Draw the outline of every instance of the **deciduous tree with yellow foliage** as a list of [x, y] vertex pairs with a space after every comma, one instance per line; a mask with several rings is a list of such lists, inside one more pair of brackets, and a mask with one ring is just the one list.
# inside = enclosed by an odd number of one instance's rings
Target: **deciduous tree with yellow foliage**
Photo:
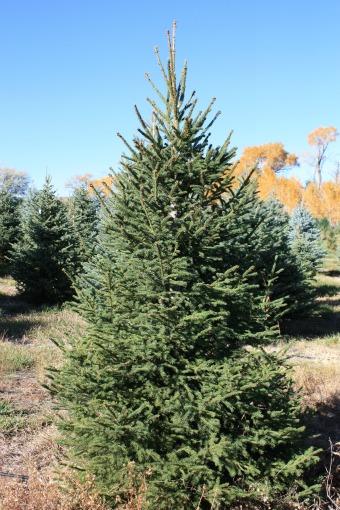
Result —
[[314, 182], [309, 183], [303, 193], [303, 199], [306, 207], [310, 212], [314, 218], [320, 219], [325, 217], [329, 220], [331, 224], [336, 225], [340, 224], [340, 181], [337, 177], [334, 181], [327, 181], [318, 186], [318, 184]]
[[72, 177], [66, 182], [65, 186], [74, 190], [85, 187], [87, 188], [90, 194], [94, 194], [93, 193], [95, 189], [99, 195], [105, 195], [108, 193], [108, 189], [113, 185], [113, 179], [112, 175], [108, 175], [104, 177], [97, 179], [93, 179], [93, 175], [89, 173], [86, 173], [82, 175], [77, 175]]
[[103, 196], [107, 195], [114, 184], [114, 179], [112, 175], [106, 175], [108, 176], [102, 178], [90, 181], [89, 185], [90, 189], [90, 192], [95, 192], [100, 195]]
[[257, 168], [258, 175], [262, 175], [267, 173], [271, 173], [275, 174], [286, 168], [298, 165], [298, 159], [295, 154], [287, 152], [281, 142], [276, 142], [274, 143], [269, 143], [262, 145], [245, 148], [239, 161], [236, 168], [236, 174], [241, 175], [248, 175], [251, 170], [256, 166]]
[[325, 153], [330, 142], [336, 141], [338, 134], [337, 129], [333, 126], [324, 127], [320, 126], [310, 133], [307, 138], [309, 145], [313, 148], [312, 152], [306, 154], [306, 158], [310, 165], [314, 168], [314, 172], [313, 179], [317, 184], [319, 188], [322, 180], [322, 169], [326, 158]]
[[284, 145], [278, 142], [245, 148], [239, 161], [236, 167], [236, 175], [243, 176], [247, 176], [256, 166], [256, 171], [258, 178], [258, 187], [260, 197], [266, 200], [274, 195], [284, 204], [290, 213], [299, 203], [301, 199], [302, 187], [300, 182], [296, 177], [288, 178], [276, 175], [281, 171], [294, 166], [298, 166], [298, 159], [296, 155], [285, 150]]

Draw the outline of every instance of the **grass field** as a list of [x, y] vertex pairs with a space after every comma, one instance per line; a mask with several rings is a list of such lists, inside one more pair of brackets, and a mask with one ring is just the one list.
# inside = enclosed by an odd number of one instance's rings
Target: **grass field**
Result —
[[[65, 471], [63, 476], [74, 489], [70, 494], [63, 491], [60, 483], [56, 481], [55, 468], [61, 460], [63, 452], [57, 442], [57, 433], [53, 420], [54, 413], [52, 401], [42, 385], [46, 381], [45, 366], [59, 366], [62, 361], [60, 354], [52, 340], [80, 334], [85, 324], [74, 312], [55, 308], [32, 308], [15, 295], [15, 281], [5, 277], [0, 279], [0, 472], [11, 476], [0, 476], [0, 510], [104, 510], [104, 506], [95, 492], [93, 480], [89, 479], [87, 484], [81, 485], [74, 476]], [[324, 450], [318, 468], [323, 490], [319, 499], [311, 506], [301, 506], [293, 508], [338, 508], [336, 501], [340, 475], [336, 462], [340, 456], [340, 273], [338, 258], [334, 253], [327, 257], [323, 270], [317, 277], [317, 306], [308, 317], [289, 323], [286, 328], [288, 332], [279, 344], [274, 345], [269, 349], [279, 349], [288, 345], [288, 354], [291, 358], [297, 388], [301, 388], [304, 406], [314, 412], [309, 421], [310, 431], [318, 436], [311, 440], [314, 445]], [[124, 509], [144, 509], [142, 493], [136, 493], [131, 489], [131, 502]]]

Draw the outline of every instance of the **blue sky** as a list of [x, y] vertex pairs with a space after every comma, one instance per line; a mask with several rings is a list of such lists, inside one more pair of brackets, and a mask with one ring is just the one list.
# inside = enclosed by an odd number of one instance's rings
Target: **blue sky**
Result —
[[[155, 95], [143, 74], [147, 71], [158, 86], [162, 87], [162, 79], [158, 69], [153, 49], [158, 44], [163, 59], [167, 57], [166, 29], [171, 28], [173, 20], [177, 20], [177, 64], [179, 69], [185, 57], [189, 61], [188, 90], [196, 89], [200, 107], [204, 108], [212, 97], [216, 97], [215, 109], [223, 112], [212, 129], [212, 143], [220, 145], [233, 129], [232, 144], [237, 147], [239, 157], [244, 147], [278, 141], [282, 142], [287, 150], [299, 155], [308, 149], [307, 134], [319, 126], [333, 125], [340, 130], [340, 33], [339, 28], [340, 0], [231, 0], [174, 0], [170, 2], [144, 0], [0, 0], [0, 166], [26, 171], [38, 188], [42, 185], [47, 170], [60, 194], [67, 194], [63, 184], [73, 176], [91, 172], [96, 179], [105, 176], [110, 166], [117, 170], [123, 147], [116, 134], [119, 130], [129, 142], [139, 127], [133, 108], [136, 103], [144, 116], [150, 119], [150, 109], [145, 97]], [[335, 160], [340, 161], [340, 139], [328, 148], [329, 160], [325, 167], [325, 178], [335, 169]], [[303, 181], [312, 176], [312, 170], [303, 165], [293, 172]]]

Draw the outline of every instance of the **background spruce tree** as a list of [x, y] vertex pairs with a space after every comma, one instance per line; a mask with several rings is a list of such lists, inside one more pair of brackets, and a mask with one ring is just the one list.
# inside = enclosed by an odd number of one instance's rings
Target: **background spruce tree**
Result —
[[28, 191], [30, 180], [27, 174], [8, 168], [0, 168], [0, 272], [4, 274], [8, 274], [8, 256], [13, 243], [17, 242], [19, 235], [20, 216], [19, 207], [22, 202], [24, 196]]
[[325, 245], [327, 249], [334, 251], [337, 249], [339, 235], [340, 233], [340, 226], [336, 227], [331, 224], [328, 218], [324, 217], [320, 219], [315, 219], [316, 226], [320, 231], [321, 238]]
[[2, 186], [0, 189], [0, 269], [1, 273], [6, 272], [7, 264], [7, 258], [12, 247], [12, 244], [18, 240], [19, 234], [19, 226], [20, 222], [19, 217], [19, 209], [20, 199], [16, 196], [6, 187]]
[[[97, 197], [90, 195], [85, 185], [80, 185], [75, 188], [71, 197], [68, 203], [68, 212], [71, 224], [74, 231], [77, 255], [78, 260], [80, 265], [89, 260], [94, 254], [96, 247], [96, 237], [98, 233], [98, 225], [99, 221], [98, 212], [99, 205]], [[81, 270], [79, 266], [79, 271]]]
[[240, 271], [245, 271], [252, 265], [253, 270], [247, 281], [254, 283], [254, 295], [262, 294], [264, 301], [272, 304], [268, 308], [268, 314], [277, 322], [283, 317], [290, 317], [302, 315], [309, 309], [314, 299], [314, 289], [310, 275], [305, 272], [299, 260], [298, 250], [292, 249], [292, 233], [289, 216], [280, 202], [273, 198], [266, 201], [260, 200], [255, 189], [256, 182], [253, 180], [253, 191], [248, 192], [248, 199], [242, 202], [242, 210], [238, 215], [229, 218], [229, 224], [225, 232], [226, 240], [224, 247], [224, 257], [222, 261], [224, 267], [227, 262], [239, 266]]
[[29, 301], [35, 304], [49, 304], [60, 303], [71, 297], [73, 292], [71, 285], [70, 275], [74, 275], [77, 265], [77, 259], [74, 247], [74, 237], [64, 204], [56, 196], [49, 177], [40, 191], [32, 190], [25, 200], [21, 212], [21, 239], [13, 248], [11, 255], [11, 273], [16, 282], [19, 293]]
[[315, 460], [315, 452], [304, 448], [299, 402], [283, 358], [255, 349], [248, 353], [243, 346], [266, 342], [272, 333], [268, 310], [275, 302], [266, 302], [253, 279], [253, 268], [243, 262], [247, 255], [241, 243], [230, 261], [225, 249], [237, 239], [237, 219], [241, 222], [250, 212], [247, 205], [254, 200], [253, 184], [247, 179], [235, 190], [231, 161], [236, 153], [229, 146], [229, 138], [220, 148], [209, 145], [209, 130], [213, 122], [207, 122], [213, 101], [204, 112], [194, 113], [197, 101], [194, 93], [185, 100], [186, 64], [177, 83], [175, 67], [175, 36], [168, 33], [169, 55], [168, 67], [164, 68], [156, 50], [158, 61], [166, 86], [165, 94], [153, 86], [164, 105], [163, 110], [152, 99], [153, 118], [151, 123], [144, 121], [136, 107], [136, 112], [141, 124], [139, 135], [122, 159], [122, 171], [116, 176], [114, 189], [102, 209], [103, 221], [98, 239], [98, 251], [79, 282], [77, 311], [88, 321], [87, 333], [63, 346], [66, 363], [59, 369], [51, 371], [50, 388], [69, 415], [60, 423], [70, 456], [78, 466], [94, 473], [100, 490], [114, 508], [126, 500], [131, 482], [129, 476], [133, 465], [136, 485], [146, 476], [148, 507], [152, 509], [195, 509], [202, 495], [201, 507], [210, 508], [212, 501], [226, 509], [235, 501], [269, 499], [290, 489], [299, 493], [303, 470]]
[[315, 220], [302, 204], [295, 208], [289, 222], [290, 230], [289, 235], [290, 247], [295, 256], [306, 279], [310, 281], [314, 278], [326, 252], [322, 249], [321, 242], [321, 231], [317, 228]]
[[278, 310], [277, 319], [284, 317], [289, 318], [303, 315], [313, 304], [315, 294], [310, 274], [303, 270], [297, 245], [293, 245], [293, 239], [295, 235], [292, 231], [291, 221], [282, 204], [277, 200], [273, 198], [261, 203], [259, 215], [261, 219], [256, 238], [256, 244], [254, 248], [255, 257], [254, 264], [259, 277], [258, 281], [260, 288], [265, 284], [271, 276], [273, 266], [276, 272], [268, 294], [269, 299], [280, 300], [285, 305]]

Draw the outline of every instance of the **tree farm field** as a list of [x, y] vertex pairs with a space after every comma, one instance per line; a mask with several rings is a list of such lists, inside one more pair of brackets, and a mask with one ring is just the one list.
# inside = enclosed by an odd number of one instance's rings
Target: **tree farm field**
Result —
[[[61, 309], [56, 307], [33, 307], [16, 297], [15, 281], [8, 277], [1, 277], [0, 282], [0, 505], [1, 510], [33, 509], [38, 510], [106, 509], [96, 493], [92, 478], [82, 484], [61, 465], [63, 449], [58, 442], [58, 434], [55, 424], [56, 419], [53, 401], [44, 387], [46, 380], [46, 367], [58, 367], [63, 361], [60, 353], [53, 340], [61, 341], [81, 333], [85, 325], [84, 320], [66, 306]], [[339, 448], [340, 404], [340, 271], [338, 256], [333, 252], [327, 255], [323, 268], [317, 276], [317, 302], [313, 311], [306, 317], [282, 323], [282, 339], [279, 344], [268, 346], [268, 351], [286, 348], [292, 364], [296, 389], [301, 389], [303, 406], [312, 410], [309, 425], [313, 445], [322, 450], [320, 463], [317, 468], [320, 474], [320, 485], [324, 490], [312, 506], [294, 506], [290, 508], [330, 508], [327, 493], [335, 501], [339, 483], [339, 473], [336, 469]], [[130, 503], [120, 508], [144, 510], [143, 487], [137, 492], [131, 487]], [[67, 481], [68, 491], [63, 489]]]

